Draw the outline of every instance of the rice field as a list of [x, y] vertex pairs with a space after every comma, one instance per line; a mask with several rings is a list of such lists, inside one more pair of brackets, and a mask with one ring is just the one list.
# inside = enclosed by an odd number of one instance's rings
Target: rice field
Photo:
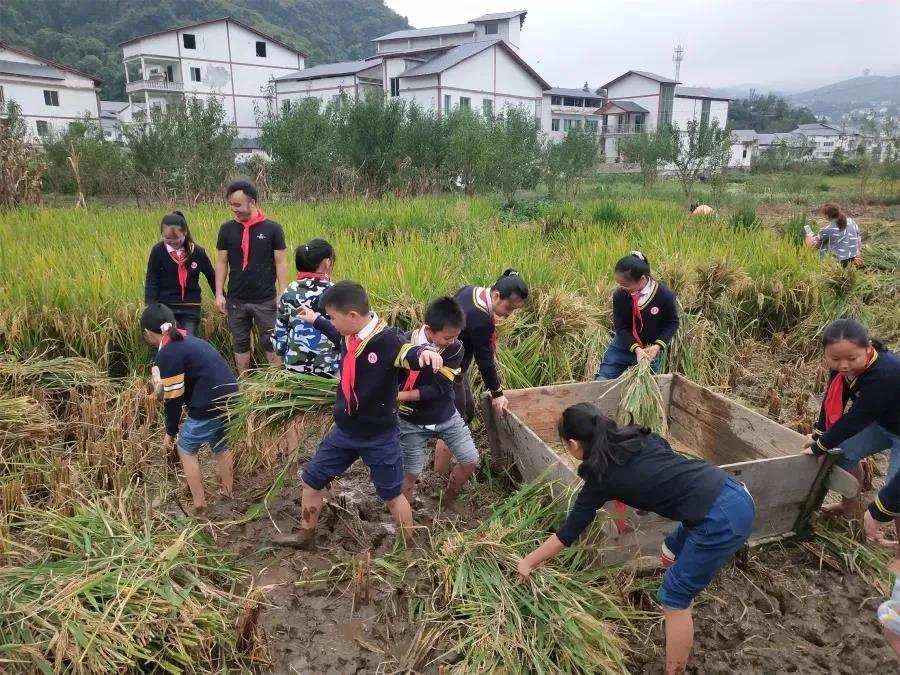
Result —
[[[13, 673], [232, 672], [266, 669], [270, 653], [256, 618], [264, 605], [241, 558], [217, 546], [222, 530], [186, 517], [178, 491], [178, 477], [159, 450], [162, 414], [147, 385], [149, 351], [138, 330], [145, 266], [164, 211], [93, 207], [88, 209], [30, 208], [6, 214], [0, 238], [0, 609], [0, 671]], [[376, 311], [396, 325], [413, 326], [430, 297], [454, 292], [465, 283], [489, 284], [507, 267], [516, 267], [534, 290], [527, 308], [499, 325], [499, 356], [504, 384], [511, 389], [592, 378], [609, 338], [615, 260], [637, 247], [646, 253], [657, 277], [675, 289], [682, 309], [683, 326], [662, 367], [728, 392], [801, 431], [809, 421], [808, 399], [821, 377], [815, 337], [823, 325], [836, 316], [857, 316], [896, 348], [900, 333], [896, 230], [887, 224], [872, 238], [871, 267], [861, 271], [820, 263], [815, 253], [797, 246], [788, 223], [769, 218], [760, 228], [732, 228], [727, 220], [690, 220], [677, 203], [640, 199], [528, 204], [509, 212], [490, 199], [435, 198], [300, 204], [263, 204], [269, 217], [284, 224], [290, 248], [319, 235], [337, 248], [336, 278], [358, 280], [368, 288]], [[423, 630], [411, 643], [408, 663], [423, 666], [454, 655], [456, 672], [516, 669], [526, 658], [546, 672], [588, 672], [591, 664], [613, 673], [627, 669], [627, 646], [649, 614], [631, 600], [647, 584], [632, 578], [607, 577], [591, 569], [577, 549], [537, 575], [530, 592], [507, 584], [504, 569], [560, 518], [567, 505], [527, 488], [496, 504], [496, 512], [474, 531], [435, 530], [430, 550], [400, 562], [380, 560], [396, 577], [417, 569], [414, 610]], [[241, 524], [264, 518], [282, 491], [299, 450], [285, 458], [273, 450], [290, 418], [326, 407], [334, 390], [258, 374], [250, 377], [231, 424], [240, 475], [267, 477]], [[877, 568], [882, 560], [843, 531], [828, 530], [817, 552], [882, 587]], [[211, 253], [227, 209], [217, 204], [186, 209], [194, 238]], [[225, 353], [231, 352], [225, 326], [205, 288], [203, 334]], [[646, 405], [646, 379], [635, 372], [633, 405], [625, 412], [657, 425], [657, 409]], [[303, 437], [321, 434], [320, 416], [295, 432]], [[350, 576], [368, 575], [373, 562], [361, 557]], [[587, 589], [589, 600], [578, 603], [573, 589]], [[535, 629], [547, 621], [559, 627], [552, 633]], [[496, 650], [485, 646], [497, 634]]]

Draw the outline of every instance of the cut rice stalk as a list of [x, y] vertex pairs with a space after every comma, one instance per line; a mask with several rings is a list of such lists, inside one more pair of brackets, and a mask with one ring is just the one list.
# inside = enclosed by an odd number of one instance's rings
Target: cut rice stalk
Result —
[[617, 422], [622, 425], [634, 424], [647, 427], [657, 434], [665, 436], [668, 430], [665, 404], [660, 390], [648, 360], [641, 360], [637, 365], [630, 368], [621, 376], [622, 393], [617, 410]]

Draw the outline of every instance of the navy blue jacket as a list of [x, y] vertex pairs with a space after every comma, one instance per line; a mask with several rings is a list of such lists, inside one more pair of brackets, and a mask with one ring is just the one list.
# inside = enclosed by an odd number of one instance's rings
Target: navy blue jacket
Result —
[[877, 520], [883, 522], [887, 522], [900, 516], [900, 471], [895, 476], [882, 487], [875, 499], [868, 507], [869, 513]]
[[158, 242], [150, 251], [145, 279], [145, 306], [158, 302], [168, 306], [174, 310], [185, 310], [194, 309], [199, 311], [201, 299], [200, 275], [205, 276], [212, 292], [215, 293], [215, 271], [203, 247], [195, 244], [187, 265], [188, 273], [185, 296], [183, 300], [178, 279], [178, 265], [168, 252], [164, 242]]
[[[679, 324], [675, 295], [669, 288], [655, 281], [656, 288], [648, 299], [639, 307], [643, 325], [638, 335], [645, 346], [656, 344], [664, 349], [678, 330]], [[616, 342], [624, 348], [634, 352], [640, 345], [635, 341], [632, 330], [633, 301], [630, 293], [622, 288], [618, 288], [613, 295], [613, 319]]]
[[476, 301], [477, 286], [465, 286], [457, 292], [454, 297], [459, 303], [465, 313], [465, 327], [459, 336], [465, 351], [461, 366], [464, 377], [474, 360], [480, 372], [486, 388], [495, 394], [503, 391], [495, 359], [495, 327], [492, 314]]
[[[414, 388], [419, 391], [419, 400], [414, 402], [405, 402], [400, 404], [399, 413], [401, 418], [413, 424], [423, 426], [444, 423], [451, 419], [456, 412], [454, 401], [453, 381], [460, 376], [464, 350], [462, 343], [457, 339], [452, 345], [439, 351], [443, 360], [443, 367], [436, 373], [429, 368], [419, 371]], [[401, 390], [412, 371], [404, 368], [399, 371], [400, 377], [399, 383]], [[414, 343], [414, 332], [404, 336], [410, 343]]]

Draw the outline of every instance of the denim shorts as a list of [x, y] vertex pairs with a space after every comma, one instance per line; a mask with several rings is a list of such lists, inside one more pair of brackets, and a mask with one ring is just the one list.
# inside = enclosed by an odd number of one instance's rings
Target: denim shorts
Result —
[[202, 446], [206, 443], [215, 455], [228, 449], [223, 420], [218, 417], [199, 420], [187, 417], [181, 427], [177, 441], [178, 450], [187, 455], [196, 456]]
[[272, 341], [276, 320], [276, 303], [274, 299], [265, 303], [251, 303], [237, 302], [230, 299], [227, 302], [227, 323], [232, 336], [234, 353], [239, 354], [250, 352], [251, 348], [251, 333], [254, 322], [259, 332], [260, 345], [265, 352], [274, 352], [274, 347]]
[[695, 526], [688, 527], [680, 522], [667, 536], [664, 543], [676, 558], [667, 570], [656, 597], [664, 607], [672, 609], [687, 609], [697, 595], [707, 587], [717, 573], [749, 538], [755, 518], [755, 506], [752, 498], [744, 486], [730, 476], [703, 520]]
[[458, 412], [454, 411], [453, 416], [445, 422], [434, 425], [422, 426], [413, 424], [400, 417], [399, 423], [400, 443], [403, 451], [404, 473], [417, 475], [422, 473], [425, 462], [425, 453], [427, 441], [434, 438], [444, 441], [460, 464], [471, 464], [478, 461], [478, 453], [469, 429]]
[[379, 497], [386, 501], [396, 498], [402, 493], [403, 481], [403, 455], [400, 447], [398, 431], [394, 430], [374, 435], [358, 435], [348, 433], [335, 426], [322, 440], [313, 458], [303, 466], [299, 476], [305, 484], [316, 490], [322, 490], [335, 479], [344, 474], [357, 459], [362, 459], [369, 469], [372, 482]]
[[[628, 367], [633, 366], [637, 364], [637, 356], [627, 348], [622, 346], [615, 340], [612, 341], [604, 355], [603, 360], [595, 376], [594, 380], [611, 380], [616, 379], [623, 374]], [[651, 363], [651, 367], [654, 373], [658, 373], [660, 364], [660, 355], [658, 354]]]
[[893, 434], [877, 423], [872, 423], [854, 436], [842, 442], [839, 446], [843, 452], [843, 456], [839, 463], [840, 467], [846, 470], [853, 469], [866, 457], [877, 454], [885, 450], [890, 450], [890, 454], [887, 477], [884, 482], [889, 482], [900, 469], [900, 436]]

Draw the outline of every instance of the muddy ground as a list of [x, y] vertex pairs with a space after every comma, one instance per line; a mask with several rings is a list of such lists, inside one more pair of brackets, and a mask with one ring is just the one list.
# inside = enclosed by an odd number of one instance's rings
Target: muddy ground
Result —
[[[270, 485], [271, 474], [238, 481], [234, 501], [212, 496], [206, 517], [220, 545], [238, 552], [241, 564], [251, 571], [266, 600], [259, 620], [269, 639], [270, 664], [262, 672], [295, 674], [401, 673], [406, 671], [407, 652], [420, 626], [413, 616], [415, 590], [409, 585], [400, 585], [377, 562], [394, 547], [395, 533], [389, 514], [371, 488], [365, 467], [357, 465], [337, 484], [321, 519], [318, 551], [309, 553], [271, 547], [270, 541], [277, 528], [286, 532], [299, 523], [299, 486], [293, 472], [282, 493], [272, 503], [268, 514], [250, 523], [233, 525]], [[897, 672], [897, 664], [882, 639], [875, 612], [882, 599], [863, 579], [829, 568], [804, 546], [774, 545], [753, 551], [743, 564], [730, 564], [701, 597], [695, 612], [696, 641], [690, 673], [843, 673], [852, 674]], [[487, 515], [502, 496], [502, 488], [482, 470], [480, 481], [451, 510], [442, 510], [434, 495], [442, 482], [427, 473], [413, 511], [419, 525], [470, 527]], [[635, 673], [662, 673], [664, 634], [661, 620], [642, 623], [643, 640], [632, 644], [631, 670]], [[204, 461], [208, 493], [215, 494], [214, 462]], [[657, 610], [652, 597], [643, 596], [633, 599], [641, 609]], [[415, 561], [416, 550], [406, 552], [401, 560]], [[428, 545], [424, 528], [419, 535], [419, 544]], [[423, 672], [440, 673], [438, 665]], [[407, 579], [416, 579], [414, 566]], [[368, 576], [368, 583], [355, 584]]]

